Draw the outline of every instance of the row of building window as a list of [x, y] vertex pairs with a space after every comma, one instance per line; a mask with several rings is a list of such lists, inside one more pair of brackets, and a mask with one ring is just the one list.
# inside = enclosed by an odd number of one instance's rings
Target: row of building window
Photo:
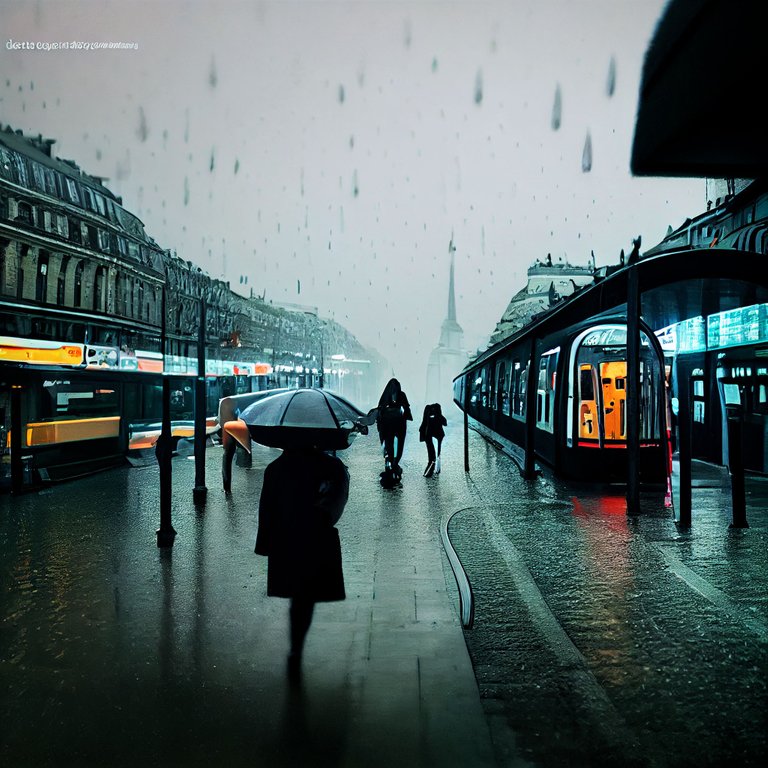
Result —
[[[76, 218], [48, 210], [41, 206], [35, 206], [24, 200], [15, 201], [4, 199], [0, 204], [0, 216], [62, 238], [75, 244], [85, 246], [98, 251], [146, 263], [150, 261], [149, 249], [125, 237], [84, 222]], [[11, 216], [14, 203], [16, 210], [15, 216]]]
[[[138, 219], [126, 211], [110, 197], [75, 179], [57, 170], [53, 169], [0, 145], [0, 176], [26, 188], [44, 193], [97, 214], [128, 230], [136, 236], [143, 237], [143, 228]], [[72, 171], [79, 172], [75, 165]]]
[[[13, 253], [9, 254], [9, 241], [0, 241], [0, 293], [21, 299], [32, 300], [40, 304], [52, 304], [102, 312], [110, 312], [136, 320], [158, 323], [159, 319], [158, 289], [145, 284], [143, 280], [119, 273], [114, 277], [114, 299], [109, 301], [110, 285], [108, 268], [102, 265], [96, 266], [90, 287], [86, 278], [86, 261], [69, 255], [62, 256], [57, 270], [51, 269], [54, 263], [49, 252], [41, 250], [36, 259], [28, 260], [29, 246], [21, 245], [16, 255], [17, 260], [15, 281], [8, 280], [8, 258], [14, 258]], [[25, 291], [25, 269], [35, 269], [34, 294], [29, 289]], [[50, 289], [55, 285], [55, 297]], [[71, 294], [66, 290], [69, 283]], [[67, 299], [71, 295], [71, 304]]]

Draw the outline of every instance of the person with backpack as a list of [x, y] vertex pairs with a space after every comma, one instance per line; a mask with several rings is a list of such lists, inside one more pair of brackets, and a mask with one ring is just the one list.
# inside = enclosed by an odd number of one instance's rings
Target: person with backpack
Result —
[[422, 423], [419, 428], [420, 441], [426, 443], [428, 458], [428, 462], [423, 475], [427, 478], [440, 473], [440, 461], [441, 445], [445, 435], [444, 428], [448, 423], [443, 414], [439, 403], [433, 403], [425, 406]]
[[382, 445], [385, 461], [385, 470], [381, 474], [381, 484], [386, 487], [392, 487], [400, 483], [402, 472], [400, 463], [403, 453], [407, 430], [407, 421], [413, 419], [407, 397], [396, 378], [392, 378], [387, 384], [379, 400], [376, 421], [380, 440]]

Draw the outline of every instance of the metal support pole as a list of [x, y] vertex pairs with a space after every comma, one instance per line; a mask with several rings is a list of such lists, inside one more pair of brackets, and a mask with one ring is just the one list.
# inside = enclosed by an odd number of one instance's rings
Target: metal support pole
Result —
[[205, 484], [205, 455], [207, 438], [206, 429], [206, 382], [205, 378], [206, 360], [205, 350], [206, 334], [206, 305], [205, 298], [200, 299], [200, 325], [198, 330], [197, 373], [195, 384], [194, 433], [195, 483], [193, 491], [193, 498], [195, 502], [203, 502], [206, 498], [208, 489]]
[[468, 415], [466, 410], [464, 410], [464, 427], [463, 431], [464, 435], [464, 464], [465, 472], [470, 472], [469, 459], [469, 452], [468, 441], [469, 437], [468, 432]]
[[640, 510], [639, 444], [640, 430], [640, 303], [639, 278], [636, 262], [629, 266], [627, 292], [627, 387], [626, 391], [627, 409], [627, 477], [626, 502], [628, 515], [638, 515]]
[[532, 479], [535, 475], [535, 435], [538, 356], [536, 354], [536, 338], [531, 338], [530, 353], [528, 371], [526, 381], [526, 409], [525, 432], [525, 452], [523, 474], [525, 478]]
[[13, 384], [11, 388], [10, 395], [11, 425], [11, 494], [18, 494], [23, 492], [23, 465], [21, 457], [23, 424], [21, 411], [22, 399], [22, 389], [20, 385]]
[[[160, 528], [156, 531], [158, 547], [172, 547], [176, 533], [171, 521], [172, 473], [171, 461], [173, 448], [172, 443], [170, 412], [170, 381], [164, 371], [162, 381], [162, 422], [161, 433], [156, 444], [155, 451], [159, 467], [160, 481]], [[166, 289], [164, 285], [162, 295], [161, 348], [164, 357], [166, 349], [166, 323], [167, 309]]]
[[678, 365], [678, 397], [679, 401], [678, 416], [678, 427], [679, 483], [680, 499], [678, 524], [685, 527], [690, 527], [691, 523], [692, 498], [691, 437], [691, 418], [690, 375], [688, 371], [682, 371]]
[[157, 531], [157, 547], [172, 547], [176, 533], [171, 521], [172, 471], [172, 440], [170, 420], [170, 381], [164, 374], [162, 384], [162, 408], [163, 412], [161, 433], [156, 444], [156, 457], [159, 465], [160, 475], [160, 527]]
[[731, 479], [732, 509], [732, 523], [728, 526], [732, 528], [748, 528], [746, 513], [745, 482], [742, 446], [742, 421], [741, 406], [727, 406], [729, 471]]

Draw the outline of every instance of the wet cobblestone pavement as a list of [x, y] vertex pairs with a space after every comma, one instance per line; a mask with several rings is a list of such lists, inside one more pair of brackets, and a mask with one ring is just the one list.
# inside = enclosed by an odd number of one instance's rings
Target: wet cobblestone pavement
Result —
[[484, 500], [453, 517], [449, 531], [476, 593], [475, 625], [465, 633], [487, 713], [516, 733], [518, 756], [540, 766], [676, 766], [763, 765], [768, 754], [768, 616], [765, 587], [768, 534], [764, 480], [749, 481], [748, 529], [730, 529], [730, 496], [715, 482], [694, 489], [693, 524], [689, 530], [678, 529], [660, 497], [643, 498], [643, 515], [628, 519], [623, 496], [606, 496], [559, 485], [540, 477], [531, 485], [522, 481], [514, 465], [489, 447], [474, 439], [474, 464], [494, 478], [492, 483], [477, 483], [476, 494]]

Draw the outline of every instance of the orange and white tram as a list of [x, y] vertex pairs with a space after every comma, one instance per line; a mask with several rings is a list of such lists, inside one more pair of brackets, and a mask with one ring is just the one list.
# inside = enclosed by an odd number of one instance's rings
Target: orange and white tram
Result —
[[[194, 398], [197, 361], [164, 356], [157, 350], [159, 339], [146, 338], [146, 345], [156, 349], [123, 349], [111, 346], [0, 336], [0, 485], [10, 484], [13, 412], [17, 408], [16, 423], [20, 428], [20, 449], [25, 473], [24, 484], [33, 485], [40, 481], [66, 479], [124, 462], [128, 452], [154, 447], [160, 433], [162, 416], [162, 375], [170, 375], [171, 430], [174, 442], [194, 436]], [[216, 417], [221, 397], [266, 389], [273, 384], [270, 364], [213, 360], [206, 364], [206, 429], [210, 435], [220, 429]]]
[[[473, 427], [522, 462], [526, 438], [526, 421], [533, 418], [535, 455], [538, 461], [551, 468], [557, 475], [574, 480], [618, 482], [627, 480], [627, 327], [623, 315], [608, 315], [575, 324], [536, 340], [526, 329], [493, 347], [467, 365], [454, 382], [454, 401], [467, 413]], [[663, 483], [667, 472], [666, 441], [667, 420], [664, 363], [661, 347], [652, 331], [644, 326], [641, 332], [640, 371], [640, 442], [639, 471], [644, 482]], [[529, 387], [535, 387], [535, 398], [529, 399]], [[533, 414], [528, 412], [530, 402], [535, 402]], [[535, 369], [531, 369], [532, 347]]]

